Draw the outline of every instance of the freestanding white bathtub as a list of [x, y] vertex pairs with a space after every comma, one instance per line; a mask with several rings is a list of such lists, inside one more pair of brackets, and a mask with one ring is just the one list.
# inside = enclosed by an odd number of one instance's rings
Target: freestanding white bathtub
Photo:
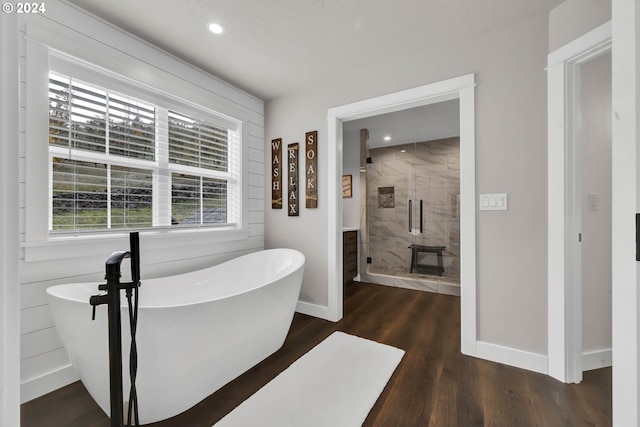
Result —
[[[169, 277], [141, 281], [137, 333], [138, 367], [136, 383], [140, 422], [146, 424], [174, 416], [188, 409], [261, 361], [281, 347], [289, 330], [299, 295], [305, 259], [303, 253], [290, 249], [272, 249], [246, 255], [210, 268]], [[106, 305], [98, 306], [95, 321], [91, 320], [92, 308], [89, 304], [90, 296], [98, 293], [98, 283], [55, 285], [47, 289], [53, 319], [72, 364], [86, 388], [106, 414], [110, 414], [107, 310]], [[130, 335], [125, 295], [122, 291], [123, 373], [123, 393], [127, 401], [130, 387], [128, 367]]]

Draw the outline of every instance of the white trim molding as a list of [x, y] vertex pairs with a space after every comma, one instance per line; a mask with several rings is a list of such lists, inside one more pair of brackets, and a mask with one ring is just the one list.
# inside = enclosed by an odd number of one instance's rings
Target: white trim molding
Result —
[[0, 203], [3, 207], [0, 225], [0, 426], [20, 426], [19, 398], [20, 394], [20, 311], [19, 260], [19, 156], [18, 143], [20, 136], [16, 124], [19, 119], [19, 63], [17, 14], [4, 14], [0, 18], [0, 86], [2, 95], [0, 99]]
[[21, 384], [20, 397], [20, 402], [24, 403], [65, 386], [80, 379], [72, 365], [70, 363], [38, 377], [26, 380]]
[[612, 334], [612, 364], [613, 426], [640, 426], [640, 379], [639, 375], [640, 347], [640, 269], [640, 265], [635, 259], [634, 254], [636, 250], [635, 217], [640, 210], [640, 126], [640, 2], [631, 0], [612, 0], [612, 110], [614, 116], [612, 122]]
[[343, 140], [343, 122], [436, 103], [459, 98], [460, 106], [461, 195], [461, 304], [462, 353], [469, 355], [476, 355], [477, 326], [476, 282], [477, 278], [476, 265], [476, 205], [475, 142], [475, 77], [473, 73], [463, 76], [329, 109], [328, 114], [328, 157], [329, 169], [328, 200], [329, 204], [328, 233], [328, 310], [331, 314], [332, 320], [339, 320], [342, 316], [342, 205], [341, 188]]
[[612, 366], [612, 351], [609, 347], [609, 349], [596, 350], [582, 353], [582, 363], [583, 371], [588, 371]]
[[328, 307], [302, 301], [298, 301], [296, 308], [296, 311], [303, 314], [327, 320], [334, 321], [335, 314], [330, 311]]
[[576, 110], [576, 71], [581, 64], [611, 50], [612, 24], [608, 22], [548, 55], [548, 77], [548, 375], [566, 383], [577, 383], [581, 381], [583, 368], [582, 345], [582, 315], [581, 250], [578, 238], [581, 222], [578, 169]]
[[482, 341], [477, 341], [477, 351], [475, 356], [487, 360], [543, 374], [547, 374], [547, 357], [543, 355], [516, 349]]
[[606, 49], [611, 47], [612, 26], [612, 22], [608, 21], [577, 39], [559, 48], [548, 55], [547, 67], [549, 68], [570, 61], [575, 61], [586, 54], [593, 50], [597, 50], [603, 47]]

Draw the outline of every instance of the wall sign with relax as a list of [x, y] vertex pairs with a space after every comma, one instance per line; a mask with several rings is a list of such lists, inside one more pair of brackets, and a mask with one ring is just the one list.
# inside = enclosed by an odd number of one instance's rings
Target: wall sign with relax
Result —
[[288, 165], [289, 163], [288, 172], [288, 216], [299, 216], [299, 211], [298, 196], [299, 192], [298, 187], [298, 165], [299, 161], [298, 157], [299, 151], [299, 143], [293, 143], [288, 145]]
[[[298, 185], [299, 175], [299, 156], [303, 151], [305, 158], [305, 179], [304, 177], [305, 188], [306, 208], [317, 208], [318, 201], [317, 192], [317, 131], [310, 131], [305, 134], [304, 150], [300, 150], [299, 143], [292, 143], [287, 146], [287, 184], [288, 216], [299, 216], [299, 189]], [[278, 138], [271, 141], [272, 155], [272, 209], [282, 209], [283, 205], [282, 166], [282, 138]]]

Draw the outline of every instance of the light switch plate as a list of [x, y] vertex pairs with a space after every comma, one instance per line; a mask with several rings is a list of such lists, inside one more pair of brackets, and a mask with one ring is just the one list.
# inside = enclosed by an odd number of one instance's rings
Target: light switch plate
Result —
[[508, 210], [508, 200], [507, 193], [498, 193], [494, 194], [480, 194], [480, 210]]
[[591, 192], [589, 195], [589, 209], [594, 211], [598, 210], [599, 206], [599, 194], [597, 193]]

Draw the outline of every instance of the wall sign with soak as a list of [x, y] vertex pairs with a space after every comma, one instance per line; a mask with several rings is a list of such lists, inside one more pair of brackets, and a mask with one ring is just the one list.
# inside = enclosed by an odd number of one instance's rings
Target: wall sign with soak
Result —
[[282, 138], [278, 138], [271, 141], [272, 153], [272, 209], [282, 209], [283, 204], [282, 187], [282, 172], [281, 168], [282, 162]]
[[298, 191], [298, 163], [299, 143], [293, 143], [288, 145], [288, 181], [289, 179], [288, 188], [288, 216], [299, 216]]
[[306, 208], [317, 208], [318, 204], [317, 187], [317, 131], [306, 132], [305, 140], [306, 158]]

